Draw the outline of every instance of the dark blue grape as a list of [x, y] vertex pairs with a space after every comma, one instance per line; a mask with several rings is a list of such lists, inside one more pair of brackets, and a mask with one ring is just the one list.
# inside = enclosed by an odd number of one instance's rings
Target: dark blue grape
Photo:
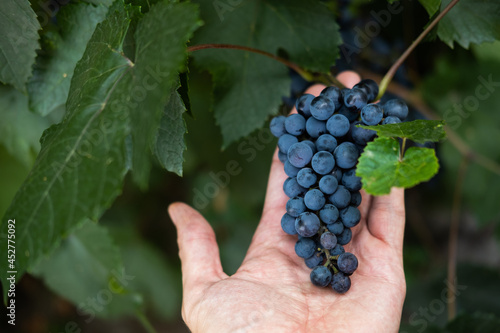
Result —
[[305, 166], [310, 163], [313, 156], [313, 152], [309, 145], [300, 141], [299, 143], [295, 143], [291, 145], [287, 153], [288, 159], [291, 164], [297, 168], [301, 168]]
[[311, 149], [312, 149], [314, 155], [317, 151], [315, 143], [310, 140], [303, 140], [302, 143], [308, 144]]
[[340, 221], [338, 221], [327, 225], [327, 229], [331, 232], [336, 235], [341, 235], [344, 229], [345, 228], [343, 223]]
[[284, 124], [286, 117], [282, 116], [277, 116], [272, 119], [270, 123], [270, 130], [272, 134], [276, 137], [279, 137], [286, 133], [285, 125]]
[[344, 136], [348, 133], [350, 128], [350, 124], [349, 119], [345, 116], [341, 114], [334, 114], [333, 116], [329, 118], [326, 124], [327, 131], [332, 135], [339, 138]]
[[351, 169], [345, 172], [344, 173], [342, 179], [342, 185], [344, 185], [348, 190], [352, 192], [360, 190], [362, 186], [361, 179], [360, 177], [356, 176], [356, 169]]
[[286, 195], [291, 198], [304, 194], [307, 190], [306, 188], [301, 187], [297, 181], [296, 177], [293, 177], [286, 179], [283, 185], [283, 190]]
[[312, 271], [310, 275], [310, 279], [313, 284], [314, 285], [320, 287], [325, 287], [329, 285], [332, 279], [332, 274], [329, 268], [328, 268], [324, 266], [316, 266]]
[[319, 137], [321, 135], [327, 133], [326, 124], [326, 123], [327, 122], [318, 120], [312, 117], [311, 117], [307, 119], [306, 124], [306, 130], [310, 137], [314, 139]]
[[357, 269], [358, 265], [358, 261], [355, 255], [351, 253], [347, 252], [345, 252], [338, 257], [337, 264], [339, 270], [346, 274], [351, 274]]
[[333, 153], [334, 150], [337, 146], [337, 141], [332, 135], [328, 134], [322, 134], [316, 141], [316, 147], [318, 151], [327, 151], [331, 153]]
[[388, 116], [382, 121], [382, 125], [390, 124], [394, 124], [401, 123], [401, 121], [398, 117], [392, 116]]
[[296, 177], [298, 172], [299, 172], [300, 168], [298, 168], [292, 165], [288, 159], [288, 157], [284, 164], [284, 170], [286, 175], [290, 177]]
[[304, 204], [305, 204], [307, 208], [314, 211], [319, 210], [325, 205], [326, 200], [323, 193], [319, 190], [317, 189], [313, 189], [308, 191], [307, 191], [304, 197]]
[[353, 168], [356, 164], [359, 156], [359, 152], [357, 148], [353, 143], [349, 142], [344, 142], [337, 146], [334, 152], [335, 160], [338, 166], [342, 168], [347, 169]]
[[351, 126], [351, 136], [354, 142], [358, 144], [363, 146], [367, 144], [370, 141], [374, 139], [376, 135], [376, 131], [359, 127], [356, 126], [363, 123], [359, 122], [354, 122]]
[[316, 214], [309, 212], [304, 212], [297, 217], [295, 221], [295, 228], [298, 234], [304, 237], [310, 237], [316, 234], [321, 226], [320, 221]]
[[312, 116], [313, 117], [319, 120], [326, 120], [331, 116], [332, 116], [335, 111], [335, 105], [329, 98], [322, 96], [318, 96], [313, 99], [311, 103], [310, 111]]
[[325, 204], [323, 208], [323, 209], [320, 210], [319, 214], [320, 218], [324, 223], [328, 224], [332, 224], [337, 221], [339, 217], [339, 213], [338, 208], [331, 204]]
[[334, 256], [339, 255], [346, 252], [343, 246], [339, 244], [338, 244], [331, 250], [330, 251], [330, 255]]
[[298, 98], [296, 102], [296, 106], [297, 112], [307, 118], [311, 116], [310, 109], [310, 105], [315, 96], [314, 96], [310, 94], [305, 94]]
[[296, 235], [297, 233], [296, 229], [295, 228], [295, 218], [291, 216], [287, 213], [285, 213], [282, 217], [281, 222], [281, 226], [284, 232], [290, 235]]
[[359, 113], [357, 109], [350, 109], [344, 105], [339, 109], [338, 114], [341, 115], [345, 116], [349, 121], [351, 123], [355, 121], [359, 118]]
[[317, 266], [322, 264], [325, 258], [325, 257], [324, 253], [320, 252], [316, 252], [316, 253], [311, 256], [312, 257], [307, 258], [304, 260], [307, 267], [311, 269]]
[[317, 180], [317, 176], [314, 171], [310, 168], [303, 168], [298, 172], [297, 177], [297, 181], [299, 185], [305, 188], [309, 188], [315, 184]]
[[338, 186], [338, 182], [335, 176], [331, 175], [325, 175], [320, 179], [319, 184], [319, 188], [323, 193], [328, 195], [333, 194], [336, 190]]
[[335, 161], [333, 155], [330, 153], [325, 151], [321, 151], [314, 154], [311, 164], [313, 169], [316, 173], [317, 173], [321, 175], [325, 175], [331, 172], [335, 166]]
[[330, 202], [335, 205], [339, 210], [348, 206], [351, 200], [351, 196], [350, 191], [346, 189], [343, 185], [339, 185], [335, 193], [332, 194], [329, 198]]
[[298, 256], [305, 259], [311, 257], [316, 251], [316, 242], [309, 238], [304, 238], [301, 238], [296, 242], [295, 247], [295, 251]]
[[354, 192], [351, 192], [351, 205], [355, 206], [356, 207], [360, 205], [362, 200], [362, 197], [360, 192], [358, 191]]
[[393, 116], [397, 117], [401, 120], [404, 120], [408, 115], [408, 106], [401, 100], [397, 99], [393, 99], [388, 101], [381, 107], [383, 108], [384, 116], [388, 117], [389, 116]]
[[343, 174], [342, 170], [338, 168], [334, 168], [333, 172], [332, 170], [332, 175], [336, 178], [339, 183], [340, 183], [342, 178]]
[[364, 107], [367, 103], [368, 101], [368, 97], [365, 92], [361, 89], [357, 88], [353, 88], [345, 94], [344, 100], [344, 104], [349, 108], [355, 108], [360, 109]]
[[351, 286], [351, 282], [349, 276], [346, 275], [341, 272], [337, 272], [339, 273], [334, 274], [331, 284], [332, 288], [338, 293], [343, 294], [347, 292], [350, 288]]
[[305, 123], [306, 125], [306, 120], [302, 115], [298, 114], [291, 114], [286, 118], [285, 123], [285, 128], [288, 133], [294, 135], [294, 136], [298, 136], [306, 132]]
[[365, 79], [363, 80], [362, 80], [353, 87], [354, 88], [358, 88], [363, 90], [367, 96], [368, 97], [368, 101], [374, 101], [376, 98], [379, 92], [379, 88], [376, 82], [370, 79]]
[[298, 138], [290, 134], [285, 134], [281, 136], [278, 141], [278, 146], [281, 153], [287, 154], [290, 147], [294, 144], [298, 142]]
[[345, 245], [349, 243], [351, 241], [352, 237], [352, 232], [350, 228], [347, 228], [345, 226], [343, 232], [339, 235], [337, 237], [337, 243], [341, 245]]
[[282, 151], [278, 151], [278, 157], [281, 162], [284, 163], [287, 161], [287, 154], [285, 153], [280, 152]]
[[[368, 104], [362, 108], [361, 111], [361, 118], [364, 124], [370, 126], [379, 124], [382, 120], [383, 116], [383, 111], [382, 109], [379, 105], [375, 104]], [[286, 126], [286, 121], [285, 124]]]
[[323, 247], [324, 248], [329, 250], [334, 248], [336, 246], [337, 242], [337, 238], [333, 233], [329, 232], [324, 232], [321, 236], [320, 238], [320, 242]]
[[341, 105], [340, 100], [340, 89], [336, 87], [332, 86], [329, 86], [322, 90], [323, 91], [319, 94], [331, 100], [334, 104], [336, 109], [340, 108]]
[[340, 217], [345, 227], [351, 228], [355, 226], [360, 222], [361, 216], [359, 209], [353, 206], [348, 206], [340, 211]]
[[303, 198], [299, 197], [295, 197], [288, 200], [286, 206], [286, 210], [288, 214], [294, 217], [297, 217], [304, 212], [305, 212], [306, 208]]

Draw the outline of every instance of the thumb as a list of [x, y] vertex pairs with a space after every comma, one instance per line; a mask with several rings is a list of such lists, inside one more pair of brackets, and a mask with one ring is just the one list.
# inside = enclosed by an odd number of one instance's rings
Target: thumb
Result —
[[223, 272], [219, 255], [219, 251], [214, 232], [210, 225], [198, 211], [183, 203], [178, 202], [170, 205], [168, 209], [169, 214], [177, 230], [177, 238], [179, 249], [179, 256], [181, 261], [183, 286], [184, 293], [187, 293], [195, 288], [218, 281], [226, 276]]

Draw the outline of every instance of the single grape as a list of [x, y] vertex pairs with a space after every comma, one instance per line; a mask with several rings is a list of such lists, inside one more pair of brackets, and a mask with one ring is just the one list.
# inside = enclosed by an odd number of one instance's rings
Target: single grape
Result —
[[339, 99], [340, 95], [340, 89], [336, 87], [332, 86], [329, 86], [322, 90], [322, 91], [319, 96], [323, 96], [331, 100], [334, 104], [336, 109], [340, 108], [341, 104]]
[[288, 157], [284, 164], [284, 168], [285, 174], [289, 177], [296, 177], [300, 169], [292, 165], [288, 159]]
[[359, 209], [353, 206], [348, 206], [340, 211], [340, 218], [342, 221], [345, 227], [351, 228], [357, 225], [360, 221], [361, 217]]
[[295, 228], [298, 234], [304, 237], [310, 237], [316, 234], [321, 226], [320, 221], [316, 214], [309, 212], [304, 212], [297, 217], [295, 221]]
[[359, 119], [359, 111], [356, 109], [349, 109], [347, 106], [343, 105], [342, 106], [339, 110], [337, 114], [345, 116], [349, 121], [351, 123]]
[[392, 116], [388, 116], [382, 121], [382, 125], [390, 124], [394, 124], [401, 123], [401, 121], [398, 117]]
[[299, 183], [298, 182], [296, 177], [293, 177], [286, 179], [283, 185], [283, 190], [286, 195], [290, 198], [291, 198], [305, 194], [307, 190], [306, 188], [301, 187]]
[[310, 168], [303, 168], [298, 172], [297, 177], [297, 181], [299, 185], [305, 188], [309, 188], [315, 184], [317, 180], [317, 176], [315, 172]]
[[334, 150], [337, 146], [337, 141], [332, 135], [328, 134], [322, 134], [316, 141], [316, 147], [318, 151], [327, 151], [331, 153], [333, 153]]
[[315, 96], [314, 96], [310, 94], [305, 94], [298, 98], [296, 102], [296, 106], [297, 112], [307, 118], [311, 116], [310, 109], [310, 105]]
[[339, 270], [346, 274], [351, 274], [357, 269], [358, 265], [358, 261], [355, 255], [351, 253], [347, 252], [345, 252], [338, 257], [337, 264]]
[[282, 116], [277, 116], [272, 119], [270, 123], [270, 130], [273, 135], [273, 136], [278, 137], [278, 138], [286, 133], [285, 125], [284, 125], [286, 117]]
[[285, 128], [288, 133], [295, 136], [298, 136], [306, 132], [305, 123], [306, 125], [306, 120], [302, 115], [298, 114], [290, 114], [285, 120]]
[[358, 88], [363, 90], [366, 94], [368, 98], [368, 101], [374, 101], [378, 95], [379, 91], [379, 88], [376, 82], [370, 79], [365, 79], [363, 80], [362, 80], [353, 87], [354, 88]]
[[315, 97], [311, 102], [311, 105], [310, 110], [312, 117], [313, 117], [319, 120], [326, 120], [331, 116], [332, 116], [335, 111], [335, 105], [329, 98], [322, 96], [317, 96], [319, 97]]
[[333, 172], [332, 170], [332, 175], [336, 178], [339, 183], [340, 183], [342, 178], [343, 174], [342, 170], [339, 168], [334, 168]]
[[340, 221], [336, 221], [336, 222], [329, 224], [327, 224], [327, 229], [332, 233], [336, 235], [341, 235], [344, 229], [345, 228], [343, 223]]
[[362, 186], [361, 179], [360, 177], [356, 176], [356, 169], [351, 169], [343, 173], [342, 180], [342, 185], [344, 185], [348, 190], [352, 192], [360, 190]]
[[280, 151], [278, 151], [278, 157], [281, 162], [284, 163], [287, 161], [287, 154]]
[[298, 256], [305, 259], [310, 257], [315, 253], [316, 249], [316, 242], [313, 240], [309, 238], [303, 237], [298, 240], [295, 245], [295, 251]]
[[342, 168], [347, 169], [351, 168], [355, 166], [358, 160], [359, 155], [359, 151], [353, 143], [349, 142], [344, 142], [337, 146], [334, 152], [335, 160], [338, 166]]
[[324, 247], [324, 248], [329, 250], [335, 247], [337, 243], [337, 238], [333, 233], [329, 232], [325, 232], [321, 235], [320, 240], [321, 245]]
[[306, 266], [311, 269], [317, 266], [322, 264], [325, 258], [325, 257], [324, 253], [320, 252], [315, 252], [311, 257], [304, 259]]
[[330, 195], [328, 194], [333, 194], [336, 190], [338, 186], [338, 182], [336, 177], [332, 175], [325, 175], [320, 179], [319, 184], [319, 189], [325, 194]]
[[354, 88], [345, 94], [344, 100], [344, 104], [349, 108], [355, 108], [360, 109], [364, 107], [367, 103], [368, 101], [368, 97], [365, 92], [361, 89], [357, 88]]
[[321, 135], [327, 133], [326, 124], [325, 120], [324, 122], [316, 119], [317, 118], [311, 117], [307, 119], [306, 124], [306, 131], [309, 136], [314, 139], [319, 137]]
[[350, 127], [350, 123], [348, 118], [345, 116], [341, 114], [334, 114], [333, 116], [329, 118], [326, 124], [326, 128], [329, 133], [335, 137], [342, 137], [346, 135], [349, 131]]
[[307, 191], [304, 197], [304, 203], [308, 209], [315, 211], [320, 210], [325, 204], [326, 200], [323, 193], [319, 190], [317, 189], [312, 189], [308, 191]]
[[282, 217], [281, 222], [281, 226], [284, 232], [290, 235], [296, 235], [297, 233], [296, 229], [295, 228], [295, 218], [291, 216], [287, 213], [285, 213]]
[[311, 271], [310, 278], [311, 282], [316, 286], [321, 287], [325, 287], [329, 285], [332, 279], [332, 274], [329, 268], [328, 268], [324, 266], [317, 266]]
[[325, 175], [331, 172], [333, 169], [335, 165], [335, 161], [333, 155], [330, 153], [325, 151], [321, 151], [314, 154], [311, 164], [313, 169], [316, 173], [317, 173], [321, 175]]
[[[379, 105], [375, 104], [368, 104], [362, 108], [361, 111], [361, 118], [364, 124], [370, 126], [379, 124], [382, 120], [383, 116], [383, 111], [381, 107]], [[285, 124], [286, 126], [286, 121]]]
[[315, 143], [310, 140], [304, 140], [300, 142], [307, 144], [310, 147], [313, 152], [314, 155], [317, 151]]
[[393, 116], [397, 117], [401, 120], [404, 120], [408, 115], [409, 109], [408, 111], [408, 106], [401, 100], [397, 99], [393, 99], [388, 101], [383, 105], [384, 116], [388, 117], [389, 116]]
[[339, 213], [338, 208], [331, 204], [325, 204], [323, 208], [320, 210], [319, 214], [321, 221], [322, 221], [326, 224], [331, 224], [335, 223], [338, 219], [339, 217]]
[[298, 142], [298, 139], [294, 136], [290, 134], [285, 134], [281, 136], [278, 141], [278, 146], [281, 153], [287, 154], [290, 147], [294, 144]]
[[295, 143], [291, 145], [287, 153], [288, 159], [292, 165], [298, 168], [301, 168], [305, 166], [310, 163], [313, 156], [313, 152], [309, 145], [300, 141], [299, 143]]
[[352, 237], [352, 232], [349, 228], [345, 227], [344, 228], [343, 232], [339, 235], [337, 237], [337, 243], [341, 245], [345, 245], [349, 243], [351, 241]]
[[356, 192], [351, 192], [351, 205], [356, 206], [356, 207], [360, 205], [362, 200], [362, 197], [360, 192], [358, 191], [354, 191]]
[[335, 193], [332, 194], [329, 198], [330, 202], [335, 205], [339, 210], [348, 206], [351, 200], [351, 196], [350, 191], [346, 189], [343, 185], [339, 185]]
[[287, 213], [293, 217], [297, 217], [304, 212], [305, 212], [306, 208], [305, 204], [304, 203], [304, 199], [300, 197], [293, 197], [287, 201], [286, 208]]
[[330, 250], [330, 254], [333, 256], [339, 255], [346, 252], [343, 246], [339, 244], [337, 244], [334, 248]]
[[350, 288], [351, 286], [351, 282], [349, 276], [346, 275], [341, 272], [337, 272], [339, 273], [334, 274], [331, 283], [332, 288], [338, 293], [343, 294], [347, 292]]

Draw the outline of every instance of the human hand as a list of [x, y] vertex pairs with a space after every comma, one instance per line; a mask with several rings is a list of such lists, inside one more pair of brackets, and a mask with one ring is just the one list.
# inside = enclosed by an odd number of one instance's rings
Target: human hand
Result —
[[[228, 276], [223, 272], [214, 232], [209, 224], [197, 211], [182, 203], [174, 203], [168, 209], [178, 233], [179, 254], [182, 264], [183, 288], [182, 317], [192, 332], [273, 332], [398, 332], [406, 288], [403, 268], [402, 253], [405, 216], [403, 190], [394, 188], [388, 196], [372, 197], [362, 191], [361, 222], [352, 229], [353, 237], [346, 250], [355, 254], [359, 261], [359, 267], [351, 277], [352, 285], [347, 294], [339, 295], [329, 287], [321, 289], [311, 284], [309, 277], [310, 270], [294, 251], [296, 238], [283, 232], [280, 223], [288, 199], [282, 189], [282, 184], [287, 177], [275, 151], [270, 174], [263, 214], [243, 263], [234, 275]], [[337, 77], [345, 86], [350, 87], [360, 81], [359, 75], [351, 72], [344, 72]], [[317, 96], [325, 86], [315, 85], [306, 92]]]

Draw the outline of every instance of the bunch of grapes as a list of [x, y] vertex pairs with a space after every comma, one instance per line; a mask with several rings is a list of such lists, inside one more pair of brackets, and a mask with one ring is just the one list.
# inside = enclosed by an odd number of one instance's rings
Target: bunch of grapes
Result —
[[281, 220], [282, 229], [289, 235], [299, 235], [295, 247], [296, 254], [305, 260], [305, 264], [312, 269], [310, 276], [311, 281], [315, 286], [325, 287], [329, 285], [338, 293], [346, 293], [351, 286], [350, 275], [358, 268], [358, 261], [355, 255], [345, 251], [344, 246], [349, 243], [352, 237], [351, 229], [360, 222], [361, 216], [358, 206], [361, 202], [361, 179], [356, 176], [356, 165], [359, 157], [367, 143], [375, 138], [377, 132], [357, 127], [358, 124], [371, 125], [400, 123], [408, 116], [408, 108], [405, 103], [397, 99], [389, 100], [383, 105], [369, 103], [375, 100], [379, 90], [377, 84], [372, 80], [362, 80], [351, 89], [339, 89], [335, 87], [327, 87], [316, 97], [307, 93], [296, 101], [297, 114], [274, 117], [270, 124], [271, 133], [278, 138], [279, 158], [284, 164], [284, 170], [288, 177], [283, 186], [285, 194], [290, 198], [286, 205], [286, 211]]

